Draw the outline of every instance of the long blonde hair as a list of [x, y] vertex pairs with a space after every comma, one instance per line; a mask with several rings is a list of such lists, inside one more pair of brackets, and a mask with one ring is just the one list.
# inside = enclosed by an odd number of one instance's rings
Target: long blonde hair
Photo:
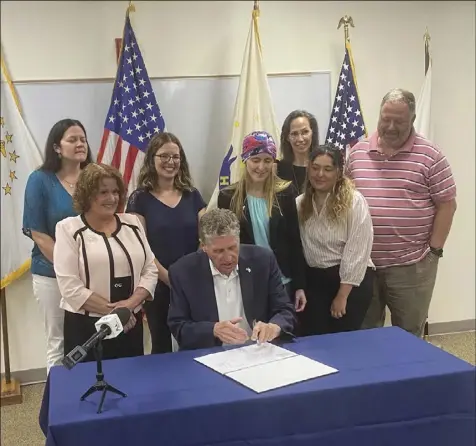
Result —
[[[338, 222], [345, 218], [352, 205], [355, 188], [353, 182], [343, 173], [344, 167], [344, 157], [342, 152], [338, 149], [332, 146], [326, 145], [318, 146], [310, 155], [309, 166], [317, 156], [326, 155], [332, 158], [333, 164], [339, 171], [339, 176], [335, 184], [326, 201], [325, 208], [326, 214], [332, 222]], [[304, 195], [302, 200], [298, 209], [298, 216], [301, 224], [306, 222], [313, 214], [313, 206], [315, 191], [310, 182], [309, 177], [309, 171], [308, 169], [304, 189]]]
[[[247, 187], [251, 180], [249, 173], [247, 171], [246, 167], [243, 167], [240, 180], [228, 187], [228, 189], [233, 191], [233, 193], [230, 204], [230, 208], [240, 220], [244, 217], [244, 208], [247, 192]], [[278, 177], [273, 169], [264, 183], [264, 197], [267, 203], [268, 216], [271, 217], [273, 208], [275, 205], [281, 211], [276, 195], [278, 193], [286, 189], [292, 183], [289, 181], [285, 181]]]

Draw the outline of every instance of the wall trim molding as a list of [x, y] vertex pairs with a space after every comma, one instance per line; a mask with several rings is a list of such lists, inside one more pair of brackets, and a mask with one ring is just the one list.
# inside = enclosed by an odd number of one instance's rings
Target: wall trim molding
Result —
[[[472, 331], [476, 331], [476, 319], [469, 319], [467, 320], [437, 323], [429, 323], [428, 330], [429, 332], [429, 336], [436, 335], [442, 335]], [[46, 366], [45, 368], [41, 368], [17, 371], [12, 372], [12, 376], [19, 380], [22, 386], [26, 385], [37, 384], [46, 382]], [[4, 373], [2, 373], [0, 377], [4, 378]]]
[[[11, 373], [12, 377], [18, 380], [22, 386], [24, 385], [28, 385], [42, 383], [46, 382], [47, 373], [46, 368], [28, 369], [29, 370], [13, 371]], [[2, 380], [4, 377], [4, 373], [1, 374]]]
[[428, 323], [428, 332], [429, 336], [434, 335], [442, 335], [456, 333], [472, 331], [476, 331], [476, 319], [470, 319], [466, 320], [434, 323]]

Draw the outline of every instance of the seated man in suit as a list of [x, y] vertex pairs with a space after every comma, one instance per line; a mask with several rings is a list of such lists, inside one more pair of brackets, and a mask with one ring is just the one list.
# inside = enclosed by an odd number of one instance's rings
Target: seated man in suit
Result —
[[261, 342], [269, 342], [281, 336], [289, 335], [293, 330], [295, 322], [295, 311], [281, 279], [281, 275], [273, 251], [254, 245], [240, 245], [240, 224], [234, 213], [226, 209], [213, 209], [203, 215], [200, 221], [200, 237], [202, 250], [183, 257], [169, 268], [169, 278], [171, 286], [171, 298], [167, 324], [182, 350], [214, 347], [224, 344], [243, 344], [249, 339]]

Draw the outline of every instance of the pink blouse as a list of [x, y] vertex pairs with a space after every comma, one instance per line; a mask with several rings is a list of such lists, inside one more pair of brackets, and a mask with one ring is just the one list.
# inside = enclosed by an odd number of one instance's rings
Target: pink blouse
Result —
[[[130, 276], [132, 282], [131, 293], [138, 287], [145, 288], [150, 294], [152, 300], [158, 279], [158, 271], [154, 261], [154, 256], [149, 245], [143, 228], [137, 216], [130, 214], [116, 214], [118, 226], [116, 231], [109, 237], [91, 228], [82, 216], [69, 217], [57, 223], [56, 228], [56, 240], [54, 248], [54, 267], [59, 288], [62, 296], [60, 307], [68, 311], [83, 314], [87, 313], [81, 308], [93, 292], [108, 300], [112, 299], [110, 290], [115, 278]], [[92, 317], [100, 317], [103, 315], [92, 313], [87, 314]], [[138, 306], [133, 312], [138, 312], [142, 306]]]

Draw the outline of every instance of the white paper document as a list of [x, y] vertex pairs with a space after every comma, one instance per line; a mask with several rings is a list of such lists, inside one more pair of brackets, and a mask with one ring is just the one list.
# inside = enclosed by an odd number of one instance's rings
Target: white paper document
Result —
[[337, 372], [337, 370], [333, 368], [301, 355], [296, 355], [278, 361], [260, 365], [256, 367], [248, 368], [229, 373], [226, 376], [259, 393], [297, 383]]
[[316, 361], [269, 343], [256, 344], [195, 358], [196, 361], [226, 376], [259, 393], [307, 380], [338, 372], [338, 370]]
[[195, 358], [195, 360], [220, 373], [225, 375], [231, 372], [256, 366], [296, 355], [296, 354], [288, 350], [281, 348], [269, 343], [258, 344], [254, 344], [239, 348], [235, 348], [217, 353]]

